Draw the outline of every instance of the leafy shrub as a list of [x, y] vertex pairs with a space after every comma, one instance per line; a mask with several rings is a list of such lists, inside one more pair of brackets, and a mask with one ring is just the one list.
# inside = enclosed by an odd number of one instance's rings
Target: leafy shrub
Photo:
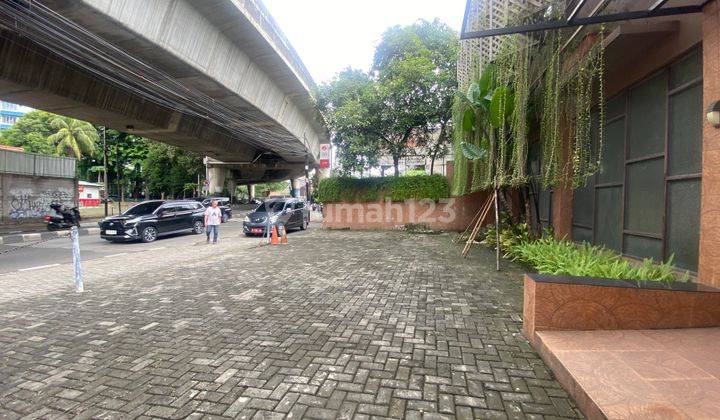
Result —
[[[513, 223], [507, 219], [507, 216], [500, 219], [500, 238], [501, 250], [506, 251], [518, 245], [532, 241], [529, 226], [525, 223]], [[494, 248], [496, 244], [496, 230], [494, 224], [488, 227], [485, 233], [485, 239], [481, 242], [486, 246]], [[512, 258], [509, 254], [505, 253], [505, 258]]]
[[634, 264], [624, 259], [618, 254], [603, 248], [586, 244], [579, 245], [566, 241], [557, 241], [549, 236], [532, 241], [522, 241], [505, 249], [507, 255], [512, 259], [533, 267], [537, 272], [546, 274], [565, 275], [640, 281], [644, 280], [667, 281], [687, 281], [688, 277], [687, 272], [681, 280], [677, 278], [672, 265], [672, 257], [665, 263], [657, 264], [650, 259], [646, 259], [640, 264]]
[[414, 170], [409, 170], [400, 174], [401, 177], [420, 176], [426, 175], [425, 171], [421, 169], [412, 169]]
[[435, 201], [449, 196], [449, 185], [444, 176], [437, 174], [433, 175], [419, 175], [404, 177], [376, 177], [368, 178], [334, 177], [321, 180], [318, 186], [315, 196], [317, 200], [323, 203], [346, 202], [370, 202], [388, 198], [394, 201], [403, 201], [409, 199], [430, 199]]

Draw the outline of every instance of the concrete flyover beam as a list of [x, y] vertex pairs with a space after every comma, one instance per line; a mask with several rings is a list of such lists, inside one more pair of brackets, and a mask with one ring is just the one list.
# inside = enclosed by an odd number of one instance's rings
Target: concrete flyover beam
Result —
[[297, 55], [262, 5], [253, 0], [38, 0], [31, 7], [13, 6], [0, 11], [0, 98], [156, 139], [223, 161], [253, 163], [230, 169], [235, 174], [252, 174], [254, 181], [281, 179], [302, 173], [306, 157], [311, 165], [318, 162], [320, 144], [328, 141], [327, 131], [312, 99], [313, 82]]

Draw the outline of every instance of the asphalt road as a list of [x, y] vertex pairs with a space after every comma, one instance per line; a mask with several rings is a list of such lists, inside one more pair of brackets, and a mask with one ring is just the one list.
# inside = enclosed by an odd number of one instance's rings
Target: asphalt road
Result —
[[[71, 242], [69, 238], [57, 238], [46, 241], [5, 245], [0, 245], [0, 274], [19, 271], [28, 271], [72, 262]], [[180, 247], [187, 247], [195, 245], [200, 241], [205, 241], [205, 235], [181, 234], [160, 238], [152, 243], [133, 242], [129, 243], [112, 243], [100, 238], [98, 234], [92, 235], [80, 236], [81, 257], [84, 261], [102, 258], [106, 258], [110, 264], [113, 257], [122, 256], [133, 253], [139, 253], [166, 248], [169, 252]], [[244, 213], [237, 215], [227, 223], [220, 226], [220, 241], [225, 236], [242, 237], [248, 241], [260, 241], [260, 238], [245, 238], [242, 232]]]

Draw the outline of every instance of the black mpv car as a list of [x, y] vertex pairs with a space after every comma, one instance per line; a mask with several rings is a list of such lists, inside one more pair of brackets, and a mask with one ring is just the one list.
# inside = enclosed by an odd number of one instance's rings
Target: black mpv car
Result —
[[105, 218], [99, 222], [101, 238], [111, 241], [129, 241], [140, 240], [144, 242], [153, 242], [159, 237], [171, 234], [189, 232], [199, 234], [204, 232], [204, 216], [205, 208], [200, 202], [186, 201], [172, 201], [154, 200], [140, 203], [130, 208], [121, 215]]

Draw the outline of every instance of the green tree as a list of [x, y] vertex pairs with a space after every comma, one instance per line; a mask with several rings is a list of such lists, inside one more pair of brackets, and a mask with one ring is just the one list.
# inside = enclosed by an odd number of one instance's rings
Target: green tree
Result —
[[178, 148], [157, 142], [149, 142], [147, 155], [142, 162], [143, 173], [148, 191], [154, 196], [160, 196], [164, 193], [170, 197], [182, 196], [187, 184], [197, 182], [197, 177], [204, 169], [201, 157], [190, 152], [186, 152]]
[[348, 68], [339, 73], [332, 81], [323, 85], [319, 88], [318, 103], [332, 131], [332, 141], [337, 147], [336, 157], [340, 173], [347, 175], [360, 173], [377, 165], [380, 151], [376, 137], [369, 133], [366, 122], [369, 118], [368, 113], [368, 105], [371, 100], [370, 95], [375, 83], [369, 74], [359, 70]]
[[55, 144], [55, 152], [59, 155], [64, 153], [68, 155], [73, 155], [78, 159], [82, 158], [84, 153], [86, 155], [92, 154], [99, 138], [96, 130], [94, 126], [87, 122], [67, 117], [57, 116], [50, 121], [51, 127], [56, 131], [47, 138], [51, 143]]
[[[405, 27], [395, 26], [386, 30], [376, 50], [372, 69], [368, 74], [358, 70], [346, 69], [330, 82], [320, 87], [318, 103], [330, 126], [333, 136], [333, 141], [338, 147], [338, 156], [342, 170], [346, 172], [358, 171], [360, 167], [377, 164], [378, 155], [392, 156], [395, 175], [399, 174], [399, 160], [415, 147], [429, 145], [428, 139], [436, 139], [438, 144], [433, 146], [431, 152], [436, 156], [445, 149], [449, 138], [448, 131], [451, 127], [451, 102], [456, 85], [455, 78], [455, 61], [457, 57], [457, 36], [448, 26], [436, 21], [421, 21]], [[439, 129], [441, 136], [428, 136]]]
[[55, 147], [48, 138], [54, 131], [50, 123], [57, 116], [44, 111], [36, 110], [23, 115], [12, 127], [6, 130], [0, 131], [0, 144], [2, 144], [19, 147], [23, 147], [26, 152], [53, 155], [55, 152]]
[[273, 192], [278, 192], [283, 191], [288, 195], [290, 191], [290, 183], [287, 181], [277, 181], [275, 182], [263, 183], [255, 185], [255, 193], [261, 195], [268, 191]]
[[[431, 173], [433, 172], [436, 158], [447, 153], [449, 144], [452, 138], [452, 105], [457, 86], [457, 56], [459, 49], [458, 35], [450, 28], [438, 20], [430, 22], [422, 20], [412, 25], [403, 27], [397, 26], [387, 29], [375, 52], [373, 68], [383, 79], [396, 85], [393, 104], [399, 108], [398, 129], [410, 126], [415, 119], [420, 125], [411, 132], [413, 142], [411, 146], [420, 147], [431, 160]], [[410, 115], [404, 115], [402, 107], [412, 106]], [[395, 147], [399, 149], [403, 144], [397, 143]]]
[[[111, 129], [106, 129], [106, 141], [108, 152], [107, 160], [108, 166], [108, 181], [111, 192], [117, 188], [119, 178], [128, 192], [135, 198], [141, 197], [144, 184], [144, 179], [142, 173], [142, 162], [147, 154], [148, 150], [147, 144], [153, 140]], [[103, 159], [102, 138], [93, 153], [85, 155], [77, 162], [78, 173], [81, 178], [102, 180], [103, 169]], [[97, 132], [102, 132], [102, 127], [97, 127]]]

